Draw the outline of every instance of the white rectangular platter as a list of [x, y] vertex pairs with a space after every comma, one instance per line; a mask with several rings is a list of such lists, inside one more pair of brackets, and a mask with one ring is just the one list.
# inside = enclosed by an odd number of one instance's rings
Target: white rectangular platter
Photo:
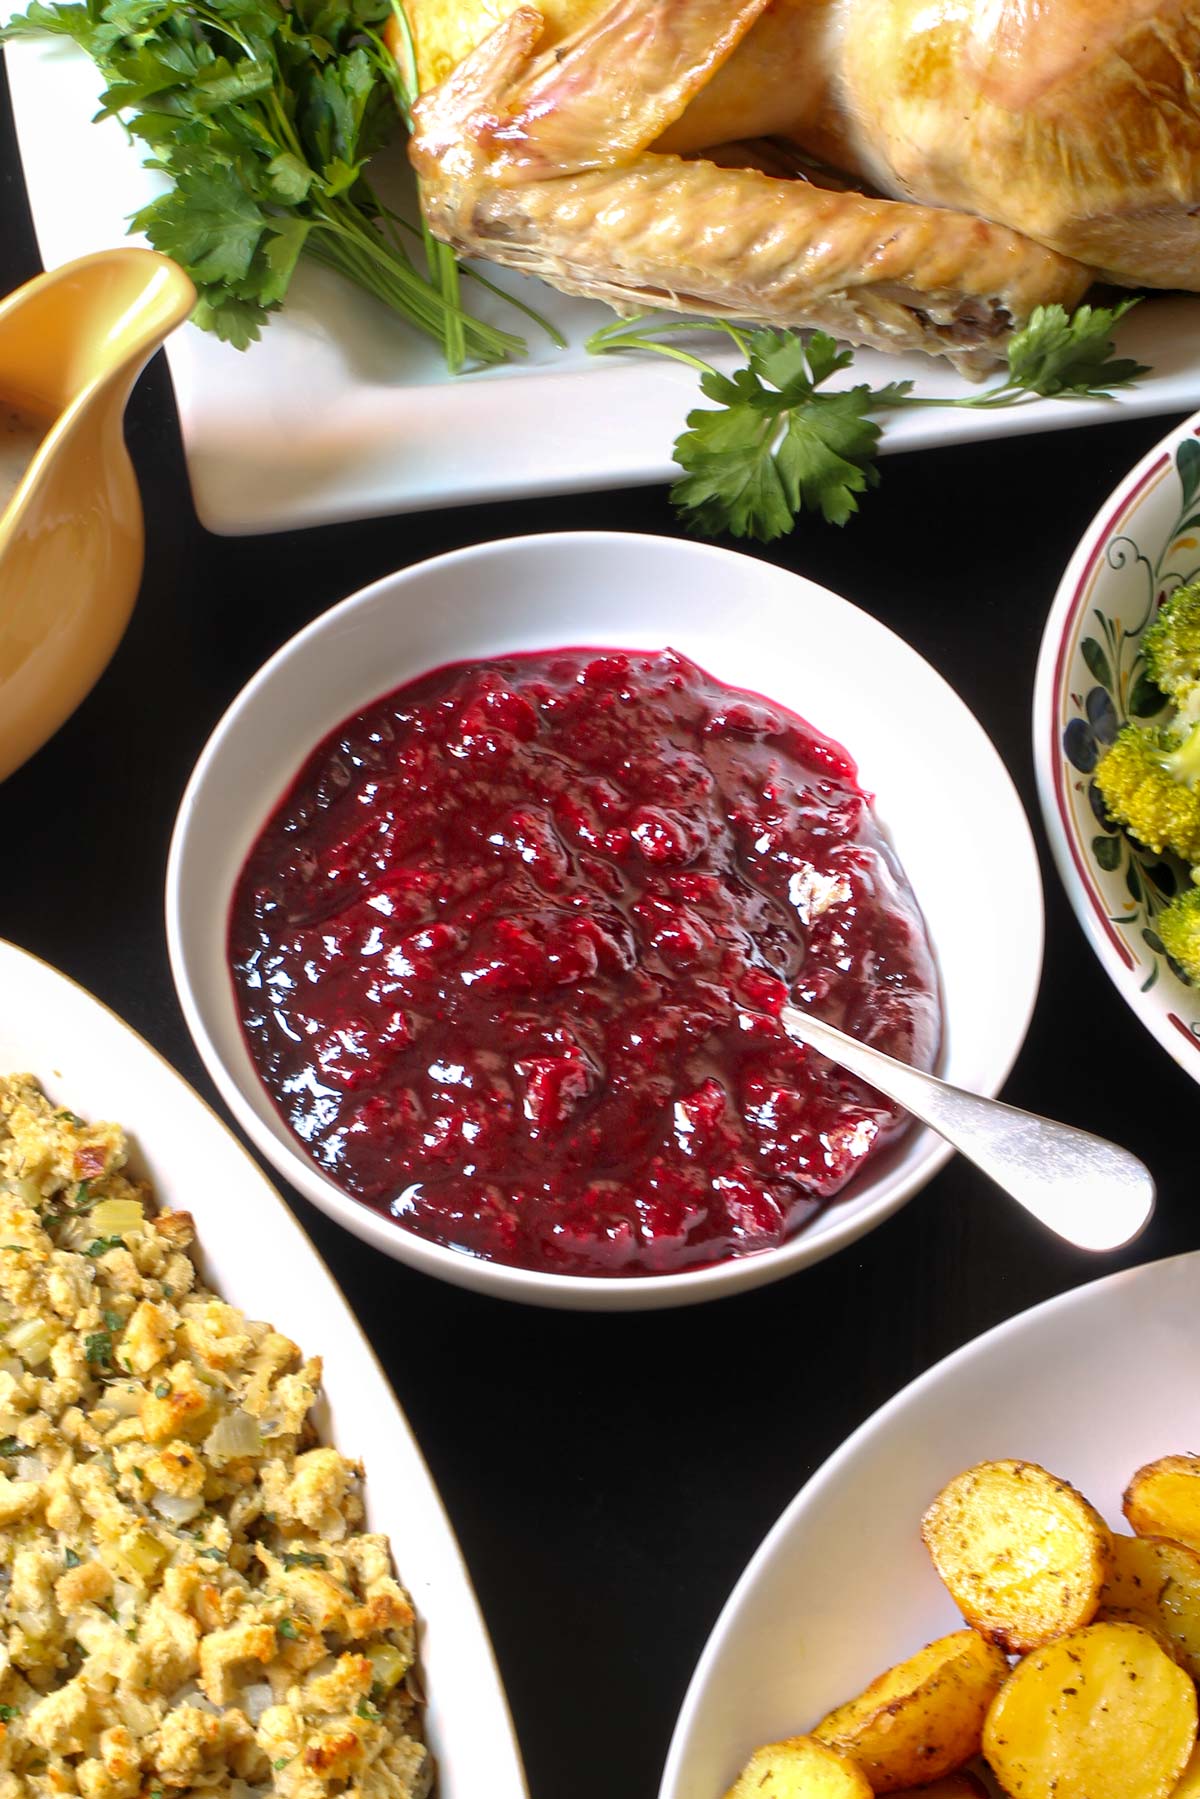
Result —
[[[590, 358], [583, 341], [610, 313], [602, 306], [565, 298], [539, 282], [501, 272], [500, 281], [556, 322], [570, 346], [559, 350], [532, 325], [481, 292], [478, 312], [526, 335], [529, 357], [503, 369], [450, 377], [436, 349], [329, 271], [302, 265], [284, 309], [249, 353], [238, 352], [189, 326], [175, 335], [168, 349], [196, 510], [209, 530], [230, 535], [274, 531], [433, 507], [666, 481], [674, 471], [670, 448], [697, 396], [694, 373], [660, 358]], [[48, 267], [125, 240], [129, 216], [158, 190], [118, 122], [91, 124], [101, 83], [89, 59], [64, 40], [20, 40], [5, 50], [24, 171], [43, 260]], [[1144, 304], [1122, 330], [1122, 349], [1152, 366], [1153, 374], [1112, 402], [1046, 401], [997, 412], [918, 410], [889, 420], [884, 441], [888, 450], [912, 449], [1148, 414], [1188, 411], [1200, 405], [1200, 299], [1163, 296]], [[853, 378], [875, 384], [909, 376], [924, 392], [948, 395], [972, 391], [955, 373], [924, 357], [859, 352]], [[391, 179], [402, 179], [399, 147]]]

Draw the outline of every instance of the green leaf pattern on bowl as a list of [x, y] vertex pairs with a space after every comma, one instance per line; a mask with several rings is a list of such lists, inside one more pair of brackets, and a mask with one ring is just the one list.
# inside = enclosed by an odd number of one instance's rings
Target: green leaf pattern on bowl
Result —
[[[1092, 828], [1079, 833], [1099, 872], [1097, 884], [1109, 903], [1108, 920], [1123, 931], [1145, 975], [1140, 991], [1149, 992], [1164, 974], [1195, 1000], [1195, 993], [1167, 956], [1155, 927], [1156, 916], [1190, 875], [1177, 858], [1158, 856], [1106, 820], [1090, 774], [1104, 745], [1124, 723], [1149, 721], [1163, 709], [1162, 697], [1148, 678], [1140, 646], [1142, 634], [1165, 596], [1200, 575], [1200, 542], [1186, 538], [1189, 531], [1200, 530], [1200, 440], [1188, 435], [1176, 447], [1173, 472], [1180, 493], [1176, 512], [1156, 558], [1127, 533], [1111, 538], [1103, 551], [1108, 567], [1122, 575], [1122, 598], [1128, 597], [1128, 614], [1093, 609], [1093, 631], [1078, 642], [1070, 695], [1072, 711], [1063, 732], [1062, 747], [1085, 818], [1091, 812]], [[1200, 1016], [1187, 1021], [1192, 1034], [1200, 1037]]]

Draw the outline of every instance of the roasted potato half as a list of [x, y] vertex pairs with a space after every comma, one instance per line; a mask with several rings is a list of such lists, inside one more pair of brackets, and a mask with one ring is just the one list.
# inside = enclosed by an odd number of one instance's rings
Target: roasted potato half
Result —
[[1009, 1672], [1005, 1656], [971, 1629], [935, 1641], [913, 1657], [880, 1675], [861, 1695], [831, 1712], [813, 1729], [813, 1736], [852, 1757], [865, 1773], [875, 1793], [890, 1793], [923, 1784], [957, 1770], [979, 1752], [983, 1725], [988, 1709]]
[[1111, 1563], [1111, 1538], [1102, 1518], [1074, 1488], [1035, 1464], [1017, 1461], [981, 1463], [955, 1478], [942, 1490], [925, 1515], [921, 1532], [936, 1568], [967, 1622], [1002, 1649], [1023, 1654], [1086, 1624], [1094, 1617]]
[[1029, 1654], [1011, 1673], [990, 1710], [984, 1729], [983, 1752], [1004, 1791], [1015, 1799], [1170, 1799], [1196, 1744], [1197, 1696], [1191, 1679], [1149, 1633], [1134, 1624], [1102, 1622], [1072, 1633]]
[[800, 1736], [756, 1749], [725, 1799], [870, 1799], [872, 1789], [864, 1774], [852, 1760], [810, 1736]]
[[1200, 1552], [1200, 1456], [1168, 1456], [1143, 1467], [1134, 1475], [1124, 1495], [1123, 1506], [1124, 1515], [1137, 1535], [1167, 1538]]
[[1194, 1680], [1200, 1680], [1200, 1554], [1182, 1544], [1162, 1538], [1113, 1536], [1113, 1564], [1101, 1596], [1101, 1614], [1144, 1625], [1158, 1636]]

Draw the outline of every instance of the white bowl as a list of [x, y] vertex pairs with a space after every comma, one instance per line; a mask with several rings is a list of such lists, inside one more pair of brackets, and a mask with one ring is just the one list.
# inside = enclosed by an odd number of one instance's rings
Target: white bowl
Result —
[[320, 1258], [282, 1200], [230, 1132], [153, 1049], [89, 994], [41, 961], [0, 940], [0, 1073], [32, 1072], [53, 1099], [89, 1118], [115, 1120], [130, 1130], [137, 1172], [151, 1180], [160, 1202], [195, 1215], [204, 1276], [223, 1297], [256, 1318], [270, 1321], [324, 1363], [321, 1434], [349, 1456], [364, 1458], [368, 1529], [389, 1534], [398, 1568], [419, 1612], [423, 1680], [428, 1694], [428, 1736], [439, 1766], [438, 1799], [529, 1799], [502, 1686], [465, 1566], [421, 1453], [371, 1348]]
[[1039, 796], [1056, 863], [1074, 909], [1108, 976], [1144, 1025], [1193, 1078], [1200, 1080], [1200, 990], [1185, 982], [1167, 959], [1154, 927], [1155, 915], [1187, 873], [1173, 858], [1153, 855], [1101, 820], [1089, 799], [1090, 765], [1097, 751], [1097, 722], [1101, 741], [1139, 712], [1140, 638], [1163, 595], [1200, 574], [1200, 420], [1199, 414], [1174, 430], [1143, 458], [1103, 504], [1071, 559], [1049, 615], [1039, 656], [1032, 727]]
[[776, 1249], [680, 1274], [612, 1279], [539, 1273], [494, 1264], [423, 1240], [348, 1196], [309, 1161], [276, 1111], [243, 1044], [227, 960], [226, 927], [232, 889], [256, 834], [312, 747], [347, 716], [418, 673], [453, 660], [566, 644], [678, 649], [726, 682], [768, 694], [843, 743], [853, 755], [925, 912], [944, 987], [943, 1072], [959, 1084], [990, 1095], [1000, 1088], [1023, 1040], [1040, 978], [1042, 892], [1028, 824], [1007, 773], [977, 722], [941, 678], [896, 636], [842, 599], [764, 562], [684, 541], [599, 532], [512, 539], [442, 556], [383, 580], [326, 613], [279, 651], [246, 687], [213, 732], [184, 795], [171, 847], [166, 896], [169, 955], [184, 1014], [206, 1065], [238, 1122], [282, 1175], [333, 1218], [386, 1253], [458, 1284], [539, 1304], [604, 1309], [682, 1304], [754, 1286], [818, 1261], [885, 1219], [932, 1176], [951, 1153], [932, 1133], [915, 1129], [870, 1164], [859, 1181], [798, 1236]]
[[997, 1327], [937, 1365], [877, 1412], [815, 1474], [764, 1540], [728, 1600], [697, 1666], [673, 1736], [658, 1799], [720, 1799], [755, 1746], [807, 1731], [832, 1707], [857, 1695], [877, 1674], [963, 1622], [920, 1542], [921, 1515], [945, 1482], [980, 1459], [1034, 1460], [1073, 1483], [1120, 1529], [1122, 1489], [1136, 1469], [1161, 1455], [1193, 1449], [1200, 1434], [1200, 1391], [1194, 1373], [1200, 1352], [1200, 1255], [1194, 1253], [1114, 1275], [1060, 1296]]

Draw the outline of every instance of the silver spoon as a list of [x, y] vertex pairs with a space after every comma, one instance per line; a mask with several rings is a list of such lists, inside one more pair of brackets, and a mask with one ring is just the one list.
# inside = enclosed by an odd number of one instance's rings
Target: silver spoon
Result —
[[1051, 1230], [1081, 1248], [1096, 1251], [1114, 1250], [1137, 1238], [1153, 1214], [1155, 1183], [1147, 1167], [1127, 1150], [1092, 1134], [962, 1090], [858, 1042], [834, 1027], [787, 1004], [779, 1017], [788, 1034], [866, 1081], [929, 1126]]

